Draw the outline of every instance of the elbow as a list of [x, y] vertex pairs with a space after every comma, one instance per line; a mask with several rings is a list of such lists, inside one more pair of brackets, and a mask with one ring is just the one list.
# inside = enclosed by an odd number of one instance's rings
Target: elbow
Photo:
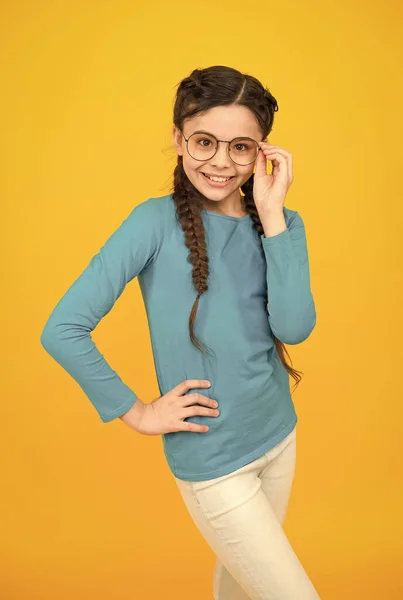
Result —
[[277, 339], [281, 342], [288, 345], [296, 345], [305, 341], [311, 334], [316, 324], [316, 313], [314, 308], [312, 309], [309, 315], [304, 315], [298, 314], [291, 318], [286, 316], [281, 326], [271, 326], [272, 330]]
[[301, 343], [305, 341], [309, 337], [312, 332], [315, 326], [314, 322], [311, 326], [302, 328], [302, 327], [291, 330], [286, 332], [286, 335], [283, 335], [281, 341], [286, 344], [291, 345], [296, 345]]
[[40, 342], [43, 348], [53, 357], [55, 357], [59, 351], [61, 343], [66, 335], [68, 329], [59, 319], [55, 319], [52, 314], [48, 319], [41, 333], [40, 338]]
[[40, 343], [45, 350], [51, 355], [55, 354], [54, 353], [55, 342], [56, 336], [53, 328], [50, 327], [49, 324], [46, 324], [41, 333], [40, 338]]

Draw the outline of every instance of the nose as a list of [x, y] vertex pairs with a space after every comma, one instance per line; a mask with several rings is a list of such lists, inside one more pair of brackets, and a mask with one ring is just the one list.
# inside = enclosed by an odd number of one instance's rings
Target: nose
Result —
[[228, 142], [218, 142], [218, 147], [216, 153], [211, 160], [211, 164], [217, 166], [218, 168], [222, 168], [231, 165], [231, 160], [229, 156], [228, 149]]

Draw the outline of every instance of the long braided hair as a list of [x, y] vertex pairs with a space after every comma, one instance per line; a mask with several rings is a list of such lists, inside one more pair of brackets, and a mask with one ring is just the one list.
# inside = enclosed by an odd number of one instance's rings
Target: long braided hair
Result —
[[[173, 123], [181, 132], [185, 120], [217, 106], [238, 104], [249, 108], [254, 114], [262, 131], [264, 140], [271, 131], [275, 113], [278, 109], [277, 101], [267, 89], [254, 77], [227, 66], [213, 66], [203, 69], [196, 69], [179, 83], [173, 111]], [[192, 276], [194, 287], [197, 294], [189, 318], [189, 332], [192, 343], [203, 353], [209, 352], [208, 348], [197, 339], [194, 333], [194, 325], [200, 296], [208, 290], [209, 265], [204, 226], [202, 219], [203, 196], [192, 184], [185, 173], [182, 156], [178, 155], [173, 175], [173, 186], [171, 190], [176, 209], [177, 219], [184, 233], [184, 243], [189, 250], [188, 261], [193, 265]], [[243, 193], [243, 208], [252, 218], [256, 231], [261, 236], [264, 232], [253, 197], [254, 174], [240, 187]], [[285, 356], [290, 357], [284, 344], [273, 335], [276, 350], [284, 367], [296, 382], [295, 387], [300, 383], [302, 372], [294, 369], [287, 362]], [[265, 307], [268, 312], [268, 294], [265, 298]]]

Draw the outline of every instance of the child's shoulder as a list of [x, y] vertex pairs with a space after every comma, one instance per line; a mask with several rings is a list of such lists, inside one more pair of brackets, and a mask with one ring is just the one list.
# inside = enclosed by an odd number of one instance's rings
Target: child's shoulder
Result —
[[145, 214], [150, 213], [162, 213], [166, 210], [169, 203], [169, 194], [164, 196], [154, 197], [150, 197], [137, 204], [133, 209], [138, 211], [136, 212], [141, 212]]
[[150, 219], [154, 220], [161, 219], [166, 216], [167, 212], [172, 210], [174, 206], [171, 193], [166, 195], [155, 197], [150, 197], [136, 205], [132, 211], [138, 219], [139, 217], [145, 220]]

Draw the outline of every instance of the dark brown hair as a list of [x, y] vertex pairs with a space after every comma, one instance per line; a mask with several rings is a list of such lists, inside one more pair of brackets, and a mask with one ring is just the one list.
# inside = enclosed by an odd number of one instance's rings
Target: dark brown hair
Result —
[[[227, 66], [213, 66], [203, 69], [196, 69], [179, 83], [173, 110], [173, 123], [182, 132], [185, 120], [200, 114], [214, 107], [238, 104], [247, 107], [254, 113], [265, 140], [273, 128], [274, 112], [278, 110], [277, 101], [268, 90], [254, 77]], [[199, 341], [194, 334], [194, 325], [200, 296], [208, 290], [209, 266], [204, 227], [201, 212], [204, 197], [189, 180], [184, 170], [182, 156], [178, 155], [177, 164], [174, 170], [172, 195], [175, 204], [178, 221], [183, 229], [185, 245], [189, 248], [188, 260], [193, 265], [192, 278], [197, 295], [189, 317], [189, 330], [191, 341], [202, 352], [206, 352], [206, 346]], [[258, 234], [262, 236], [264, 232], [253, 197], [253, 189], [254, 173], [242, 186], [244, 210], [250, 214]], [[285, 345], [272, 334], [279, 357], [285, 368], [299, 385], [302, 372], [295, 370], [286, 362], [285, 353], [290, 358]], [[265, 300], [265, 308], [267, 312], [268, 297], [266, 293]]]

